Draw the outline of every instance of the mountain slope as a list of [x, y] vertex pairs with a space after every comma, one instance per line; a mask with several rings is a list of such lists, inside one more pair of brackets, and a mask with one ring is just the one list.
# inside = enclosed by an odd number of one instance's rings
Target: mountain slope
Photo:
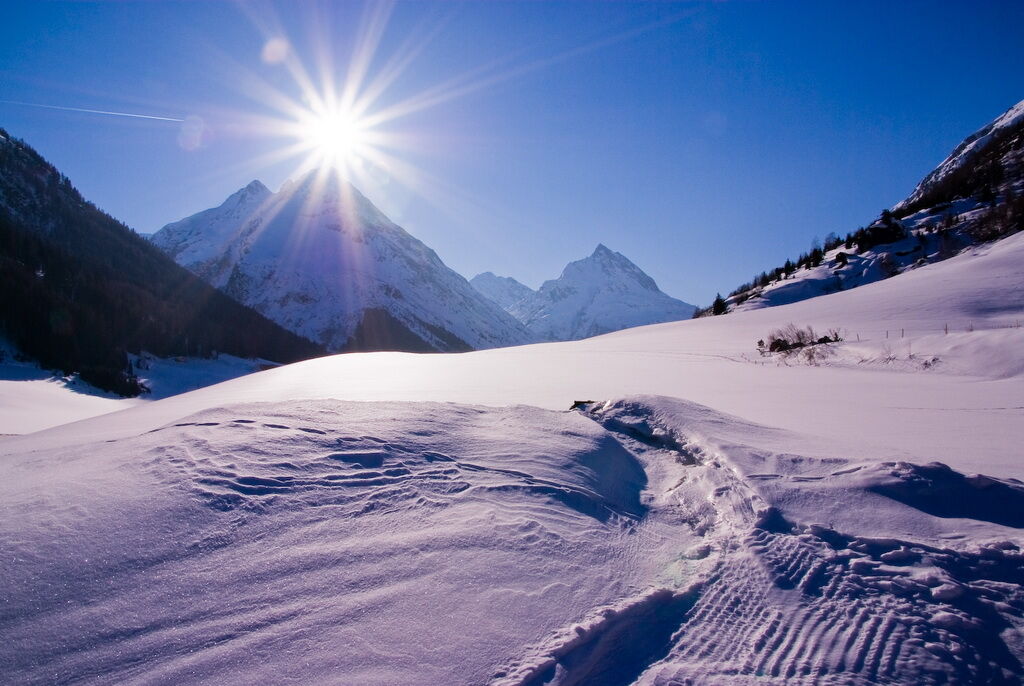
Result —
[[988, 190], [996, 190], [1010, 177], [1011, 182], [1019, 181], [1022, 175], [1020, 134], [1024, 125], [1024, 100], [1009, 109], [999, 117], [967, 138], [952, 151], [949, 156], [922, 180], [908, 198], [896, 205], [892, 211], [899, 216], [904, 216], [920, 210], [959, 198], [966, 198], [979, 194], [988, 186], [996, 186]]
[[49, 368], [80, 373], [83, 379], [103, 389], [134, 396], [142, 389], [128, 362], [127, 353], [146, 351], [161, 356], [225, 352], [243, 357], [260, 357], [285, 363], [322, 354], [322, 348], [277, 326], [260, 315], [226, 297], [174, 263], [144, 239], [82, 198], [67, 179], [24, 143], [0, 130], [0, 330], [17, 349]]
[[789, 303], [867, 284], [944, 259], [978, 244], [999, 239], [1024, 229], [1024, 100], [963, 141], [951, 154], [919, 183], [912, 194], [865, 227], [850, 233], [843, 239], [830, 234], [823, 246], [816, 241], [811, 250], [735, 289], [727, 300], [729, 311], [759, 308]]
[[256, 181], [232, 195], [222, 205], [165, 226], [151, 238], [156, 246], [208, 282], [290, 330], [317, 341], [334, 350], [460, 351], [525, 343], [530, 336], [521, 325], [475, 291], [466, 280], [447, 267], [433, 251], [389, 220], [360, 191], [331, 172], [314, 172], [297, 181], [289, 181], [276, 195]]
[[497, 277], [488, 272], [473, 278], [472, 284], [524, 324], [538, 340], [549, 341], [576, 340], [636, 326], [673, 321], [690, 318], [695, 308], [660, 291], [653, 279], [624, 256], [599, 244], [591, 256], [568, 264], [558, 279], [546, 281], [536, 293], [509, 277]]

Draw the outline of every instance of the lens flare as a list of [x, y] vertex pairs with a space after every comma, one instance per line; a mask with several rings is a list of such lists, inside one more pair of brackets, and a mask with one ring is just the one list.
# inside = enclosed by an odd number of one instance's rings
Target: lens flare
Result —
[[367, 145], [366, 128], [358, 119], [345, 112], [334, 111], [322, 114], [309, 113], [300, 118], [299, 126], [303, 145], [317, 158], [322, 166], [341, 168], [347, 167], [358, 158]]
[[[238, 7], [264, 38], [259, 70], [254, 70], [221, 52], [213, 63], [224, 70], [224, 79], [259, 106], [253, 110], [228, 110], [234, 135], [281, 139], [282, 143], [222, 171], [249, 175], [257, 168], [294, 163], [291, 178], [316, 176], [345, 190], [349, 184], [360, 188], [418, 196], [456, 219], [486, 212], [472, 196], [425, 170], [418, 161], [438, 153], [437, 138], [410, 127], [417, 114], [449, 102], [683, 20], [697, 12], [693, 7], [641, 26], [597, 36], [590, 41], [549, 54], [526, 59], [533, 51], [523, 46], [512, 53], [468, 68], [436, 83], [417, 89], [408, 89], [408, 71], [422, 62], [427, 49], [442, 33], [456, 12], [429, 13], [400, 40], [383, 41], [395, 4], [394, 0], [364, 1], [356, 19], [342, 24], [338, 10], [358, 3], [333, 3], [323, 0], [303, 3], [307, 31], [291, 36], [271, 2], [238, 3]], [[228, 131], [227, 125], [207, 128]], [[380, 54], [386, 44], [391, 54]]]

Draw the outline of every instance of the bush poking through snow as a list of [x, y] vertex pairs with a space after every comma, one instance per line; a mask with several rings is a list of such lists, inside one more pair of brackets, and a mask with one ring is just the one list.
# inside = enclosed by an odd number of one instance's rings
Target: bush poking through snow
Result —
[[758, 340], [757, 347], [761, 355], [767, 355], [775, 352], [786, 354], [794, 351], [813, 346], [843, 341], [837, 329], [830, 329], [826, 335], [819, 336], [810, 326], [802, 328], [791, 323], [770, 333], [766, 344], [764, 339]]

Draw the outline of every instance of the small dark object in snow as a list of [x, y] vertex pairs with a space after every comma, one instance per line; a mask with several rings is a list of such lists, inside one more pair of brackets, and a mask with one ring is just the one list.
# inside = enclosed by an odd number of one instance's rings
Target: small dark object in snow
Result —
[[588, 405], [593, 403], [595, 401], [589, 400], [576, 400], [571, 404], [570, 410], [573, 410], [585, 408]]

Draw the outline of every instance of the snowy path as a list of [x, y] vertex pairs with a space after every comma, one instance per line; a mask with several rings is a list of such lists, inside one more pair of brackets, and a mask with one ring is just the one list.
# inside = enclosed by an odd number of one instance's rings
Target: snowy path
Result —
[[[674, 463], [687, 465], [687, 474], [664, 493], [649, 495], [655, 502], [650, 518], [671, 519], [703, 538], [703, 546], [683, 552], [657, 580], [661, 588], [598, 613], [582, 630], [561, 632], [498, 680], [502, 686], [536, 685], [725, 684], [1019, 683], [1022, 673], [1021, 629], [1024, 622], [1024, 563], [1017, 530], [1024, 525], [1024, 489], [1018, 484], [966, 479], [946, 468], [895, 465], [863, 481], [858, 475], [865, 467], [838, 468], [791, 455], [781, 458], [812, 474], [826, 465], [826, 476], [790, 474], [790, 483], [831, 480], [834, 491], [879, 490], [920, 507], [913, 520], [940, 506], [932, 488], [955, 502], [959, 518], [998, 521], [989, 534], [1008, 534], [1015, 542], [994, 539], [968, 550], [933, 542], [962, 539], [961, 522], [909, 539], [844, 534], [817, 524], [787, 520], [786, 500], [802, 497], [798, 485], [785, 496], [765, 499], [755, 483], [786, 478], [779, 474], [739, 475], [743, 465], [766, 458], [734, 444], [724, 452], [712, 452], [703, 438], [690, 439], [653, 420], [695, 411], [662, 399], [594, 406], [594, 415], [650, 468]], [[880, 501], [874, 504], [896, 519], [900, 508]], [[859, 513], [841, 523], [855, 527]]]

